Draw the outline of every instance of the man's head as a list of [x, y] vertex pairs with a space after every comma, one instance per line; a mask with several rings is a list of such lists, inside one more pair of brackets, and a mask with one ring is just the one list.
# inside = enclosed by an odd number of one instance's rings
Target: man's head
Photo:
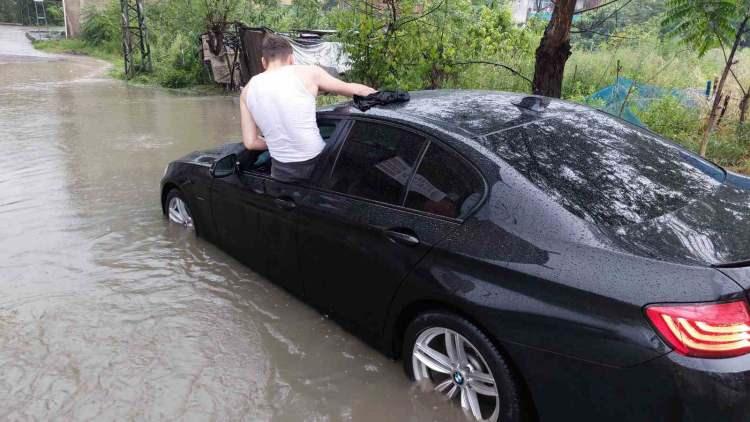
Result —
[[293, 64], [293, 50], [288, 40], [281, 36], [273, 34], [267, 34], [264, 38], [262, 44], [262, 63], [264, 68], [267, 69], [271, 65], [288, 65]]

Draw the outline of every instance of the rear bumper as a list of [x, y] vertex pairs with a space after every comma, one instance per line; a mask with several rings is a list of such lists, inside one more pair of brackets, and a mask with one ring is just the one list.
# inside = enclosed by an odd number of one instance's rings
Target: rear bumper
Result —
[[670, 354], [653, 362], [646, 366], [671, 375], [672, 385], [667, 386], [666, 390], [674, 394], [680, 404], [679, 413], [682, 420], [699, 421], [713, 420], [734, 421], [750, 421], [750, 355], [728, 359], [700, 359], [684, 357], [676, 353]]
[[631, 368], [613, 368], [513, 345], [505, 345], [507, 350], [526, 383], [541, 421], [565, 420], [569, 419], [598, 421], [605, 420], [609, 422], [645, 420], [652, 421], [750, 421], [750, 355], [735, 358], [715, 360], [690, 358], [671, 353]]

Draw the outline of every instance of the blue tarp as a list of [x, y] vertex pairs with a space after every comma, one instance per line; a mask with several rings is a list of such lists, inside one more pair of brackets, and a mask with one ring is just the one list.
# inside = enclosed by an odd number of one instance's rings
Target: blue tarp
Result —
[[[532, 12], [528, 15], [528, 19], [535, 18], [539, 19], [543, 21], [550, 21], [552, 16], [552, 12], [550, 11], [540, 11], [536, 12]], [[577, 14], [573, 17], [573, 23], [577, 23], [581, 20], [581, 15]]]
[[[632, 109], [644, 109], [653, 101], [669, 95], [676, 97], [683, 105], [693, 108], [698, 106], [694, 90], [670, 88], [664, 88], [635, 82], [631, 79], [620, 77], [615, 83], [604, 88], [587, 98], [588, 103], [603, 103], [601, 109], [639, 126], [645, 126], [632, 111]], [[626, 107], [622, 107], [626, 97], [627, 101]]]

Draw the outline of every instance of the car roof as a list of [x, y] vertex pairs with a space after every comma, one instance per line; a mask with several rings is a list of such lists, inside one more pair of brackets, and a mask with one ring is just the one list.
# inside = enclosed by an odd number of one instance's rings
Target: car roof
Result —
[[436, 127], [444, 131], [472, 138], [485, 136], [534, 121], [562, 114], [590, 111], [590, 108], [560, 100], [523, 94], [494, 91], [470, 90], [432, 90], [410, 92], [411, 99], [407, 102], [374, 107], [364, 112], [355, 108], [352, 101], [319, 108], [319, 113], [341, 115], [377, 117], [408, 122], [430, 127]]

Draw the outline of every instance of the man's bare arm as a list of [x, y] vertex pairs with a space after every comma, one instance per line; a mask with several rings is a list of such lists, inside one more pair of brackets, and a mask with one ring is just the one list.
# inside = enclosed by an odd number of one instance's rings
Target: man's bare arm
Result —
[[243, 145], [249, 150], [267, 150], [267, 145], [261, 136], [259, 136], [257, 126], [247, 105], [246, 99], [248, 94], [249, 88], [247, 85], [242, 91], [240, 97], [240, 110], [242, 137]]
[[348, 83], [340, 80], [332, 76], [327, 72], [318, 66], [315, 66], [315, 79], [320, 90], [327, 92], [349, 97], [353, 97], [355, 95], [365, 96], [370, 94], [376, 92], [373, 88], [365, 85], [354, 83]]

